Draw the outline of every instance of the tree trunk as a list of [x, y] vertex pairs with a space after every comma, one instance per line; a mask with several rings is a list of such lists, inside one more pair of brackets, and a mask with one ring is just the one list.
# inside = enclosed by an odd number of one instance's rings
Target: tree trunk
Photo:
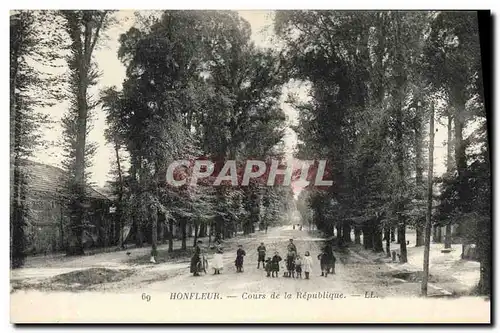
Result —
[[378, 219], [374, 221], [373, 232], [373, 251], [376, 252], [383, 252], [382, 229], [381, 231], [380, 221]]
[[[448, 125], [447, 129], [448, 133], [447, 142], [447, 172], [449, 176], [453, 171], [453, 146], [454, 148], [453, 141], [453, 117], [451, 112], [449, 110], [448, 115]], [[450, 222], [446, 224], [445, 231], [444, 244], [444, 248], [447, 249], [451, 248], [452, 237], [451, 233], [452, 231]]]
[[199, 227], [199, 231], [198, 236], [200, 238], [206, 237], [207, 235], [207, 225], [206, 223], [202, 223]]
[[448, 110], [448, 114], [447, 135], [447, 156], [446, 160], [447, 172], [450, 173], [453, 171], [454, 167], [453, 150], [454, 150], [453, 133], [453, 115], [451, 111], [452, 110]]
[[404, 222], [398, 228], [398, 238], [400, 241], [400, 262], [402, 263], [406, 263], [407, 261], [407, 255], [406, 236], [406, 227], [404, 223]]
[[181, 231], [182, 235], [181, 244], [181, 250], [186, 250], [187, 248], [186, 242], [187, 238], [187, 221], [185, 217], [184, 216], [181, 220]]
[[449, 223], [447, 223], [445, 229], [445, 230], [444, 249], [450, 249], [452, 244], [452, 239], [451, 235], [452, 231], [451, 224]]
[[63, 250], [65, 250], [64, 231], [64, 218], [63, 207], [61, 203], [60, 205], [60, 237], [61, 245], [60, 249]]
[[465, 151], [465, 145], [462, 132], [463, 132], [464, 123], [465, 103], [460, 100], [455, 108], [456, 114], [454, 118], [455, 122], [455, 159], [458, 175], [458, 187], [459, 203], [459, 207], [465, 207], [468, 202], [469, 193], [468, 188], [468, 183], [466, 174], [467, 164], [466, 156]]
[[89, 51], [88, 46], [92, 37], [91, 19], [90, 14], [85, 14], [84, 19], [85, 33], [83, 37], [83, 45], [80, 30], [70, 33], [73, 46], [80, 52], [74, 56], [77, 64], [75, 69], [79, 80], [76, 95], [76, 106], [78, 113], [76, 124], [77, 131], [76, 135], [75, 162], [74, 178], [73, 183], [74, 187], [72, 188], [74, 196], [72, 204], [71, 224], [72, 236], [72, 242], [68, 248], [69, 255], [84, 255], [82, 235], [83, 237], [83, 217], [84, 215], [83, 208], [85, 197], [85, 155], [87, 128], [88, 110], [87, 98], [88, 81], [88, 72], [90, 68], [90, 63], [87, 63], [87, 54]]
[[424, 245], [424, 230], [423, 226], [418, 225], [416, 228], [416, 247], [419, 247]]
[[492, 248], [491, 239], [491, 220], [489, 217], [488, 220], [480, 223], [477, 245], [478, 243], [478, 253], [480, 265], [480, 277], [478, 287], [478, 291], [480, 295], [484, 295], [491, 296], [491, 268], [492, 264], [491, 259]]
[[349, 223], [350, 222], [344, 222], [343, 225], [343, 233], [342, 237], [344, 242], [346, 243], [350, 243], [352, 242], [351, 235], [351, 227]]
[[[23, 194], [23, 177], [18, 166], [14, 171], [14, 189], [10, 224], [11, 240], [11, 267], [16, 268], [23, 267], [26, 255], [25, 250], [25, 235], [24, 231], [25, 219], [24, 205], [22, 200]], [[19, 161], [15, 161], [14, 164], [19, 163]]]
[[212, 236], [214, 228], [213, 227], [213, 222], [210, 222], [210, 229], [208, 231], [209, 243], [209, 247], [211, 246], [212, 240]]
[[[405, 172], [405, 145], [403, 132], [405, 126], [403, 116], [403, 108], [405, 84], [406, 79], [403, 67], [404, 60], [402, 54], [400, 32], [401, 26], [401, 20], [399, 12], [395, 12], [395, 21], [396, 25], [395, 30], [395, 45], [394, 43], [396, 57], [395, 62], [395, 75], [396, 89], [394, 90], [396, 94], [395, 99], [396, 103], [395, 108], [395, 129], [396, 135], [395, 139], [396, 151], [396, 162], [398, 173], [398, 178], [400, 183], [403, 182], [406, 177]], [[407, 263], [407, 254], [405, 234], [406, 228], [406, 220], [404, 215], [401, 213], [405, 211], [405, 206], [402, 195], [398, 195], [397, 199], [398, 230], [400, 249], [400, 259], [401, 263]], [[402, 183], [398, 186], [403, 189], [404, 187]]]
[[194, 232], [193, 247], [195, 247], [197, 243], [198, 239], [198, 235], [199, 227], [198, 223], [195, 223], [194, 228]]
[[361, 229], [359, 227], [355, 227], [354, 231], [355, 237], [355, 244], [361, 244], [360, 235], [361, 237]]
[[[423, 121], [421, 107], [419, 97], [416, 97], [416, 109], [414, 121], [415, 143], [415, 150], [416, 154], [415, 159], [416, 178], [415, 176], [416, 184], [416, 199], [420, 201], [423, 199], [424, 190], [423, 175], [423, 150], [424, 146], [423, 141]], [[416, 247], [422, 246], [424, 242], [423, 231], [423, 226], [425, 223], [425, 219], [424, 221], [419, 217], [416, 224]]]
[[11, 192], [10, 203], [11, 204], [10, 221], [11, 268], [18, 268], [24, 266], [25, 256], [25, 252], [24, 213], [22, 207], [21, 197], [22, 183], [21, 172], [19, 166], [20, 141], [22, 133], [19, 129], [18, 118], [18, 111], [16, 103], [16, 89], [18, 74], [19, 48], [22, 40], [16, 41], [11, 49], [10, 70], [10, 142], [11, 146], [10, 159], [10, 194]]
[[384, 227], [385, 238], [384, 236], [386, 243], [386, 257], [390, 258], [391, 256], [390, 250], [391, 238], [390, 240], [391, 234], [391, 229], [387, 227], [385, 229]]
[[423, 275], [421, 287], [421, 292], [422, 296], [427, 296], [428, 281], [429, 273], [430, 240], [432, 221], [433, 188], [433, 176], [434, 144], [434, 104], [433, 101], [431, 107], [430, 124], [430, 128], [429, 135], [430, 133], [429, 148], [429, 161], [427, 195], [427, 211], [426, 216], [425, 237], [424, 256], [423, 271]]
[[373, 247], [373, 227], [371, 226], [363, 226], [363, 244], [365, 249], [372, 249]]
[[395, 229], [396, 229], [395, 227], [391, 227], [390, 230], [390, 240], [391, 242], [395, 242], [396, 241], [395, 236]]
[[117, 165], [118, 179], [119, 184], [118, 185], [118, 196], [117, 203], [116, 216], [118, 224], [118, 228], [119, 236], [118, 238], [119, 242], [119, 248], [123, 248], [122, 229], [123, 231], [123, 211], [122, 213], [123, 207], [123, 180], [120, 160], [119, 153], [120, 148], [118, 143], [115, 139], [115, 156]]
[[441, 243], [442, 241], [442, 226], [439, 225], [437, 228], [437, 243]]
[[137, 227], [137, 242], [136, 242], [138, 247], [143, 247], [144, 243], [144, 232], [143, 227], [141, 223], [139, 223]]
[[166, 223], [167, 223], [166, 219], [165, 214], [160, 211], [158, 213], [158, 224], [159, 240], [161, 244], [165, 244], [166, 240]]
[[171, 252], [173, 251], [173, 232], [174, 222], [172, 218], [170, 218], [169, 220], [169, 224], [168, 241], [168, 251]]
[[157, 249], [158, 229], [158, 223], [157, 225], [158, 219], [158, 212], [156, 208], [152, 208], [151, 221], [151, 227], [152, 231], [151, 236], [151, 254], [152, 260], [156, 261], [157, 257]]

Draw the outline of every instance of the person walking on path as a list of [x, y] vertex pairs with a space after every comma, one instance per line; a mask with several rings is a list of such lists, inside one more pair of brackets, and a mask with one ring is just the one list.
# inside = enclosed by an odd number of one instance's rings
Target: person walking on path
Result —
[[282, 258], [280, 257], [278, 252], [276, 250], [275, 254], [272, 259], [271, 264], [271, 269], [272, 277], [278, 277], [279, 271], [279, 264], [282, 260]]
[[194, 248], [194, 252], [192, 257], [191, 258], [190, 269], [190, 273], [193, 273], [194, 276], [199, 276], [199, 271], [198, 266], [201, 260], [201, 245], [202, 241], [200, 240], [199, 240]]
[[295, 269], [295, 258], [296, 252], [292, 251], [289, 251], [287, 255], [286, 263], [288, 272], [288, 277], [294, 277]]
[[295, 266], [296, 278], [302, 278], [302, 262], [301, 257], [297, 254], [295, 261]]
[[243, 272], [243, 265], [244, 257], [246, 254], [247, 253], [243, 250], [242, 245], [238, 245], [237, 256], [236, 255], [235, 265], [238, 273], [239, 272]]
[[271, 277], [272, 267], [272, 258], [270, 257], [269, 256], [265, 262], [265, 269], [267, 274], [266, 275], [267, 277]]
[[305, 274], [305, 279], [309, 279], [310, 272], [312, 271], [312, 259], [310, 255], [309, 251], [306, 251], [304, 257], [302, 261], [302, 267]]
[[261, 243], [259, 247], [257, 248], [258, 256], [258, 262], [257, 269], [261, 268], [260, 267], [260, 263], [262, 262], [262, 265], [264, 269], [265, 267], [265, 262], [266, 248], [264, 245], [264, 243]]
[[329, 270], [330, 259], [325, 250], [322, 250], [324, 251], [317, 256], [318, 260], [320, 260], [321, 274], [321, 276], [323, 276], [327, 277]]
[[324, 251], [328, 259], [327, 268], [327, 273], [331, 273], [329, 272], [333, 269], [332, 273], [335, 274], [335, 261], [336, 259], [333, 252], [333, 248], [331, 244], [329, 243], [326, 244]]
[[330, 255], [328, 257], [329, 263], [328, 267], [328, 271], [332, 270], [332, 274], [336, 274], [335, 270], [336, 258], [333, 253], [333, 250]]

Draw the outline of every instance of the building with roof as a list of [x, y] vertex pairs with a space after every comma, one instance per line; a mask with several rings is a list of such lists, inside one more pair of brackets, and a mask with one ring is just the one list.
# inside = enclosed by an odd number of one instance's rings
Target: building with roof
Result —
[[[27, 239], [27, 254], [36, 254], [65, 251], [68, 240], [69, 232], [68, 228], [69, 220], [68, 203], [71, 195], [65, 185], [68, 179], [67, 173], [60, 168], [28, 160], [23, 160], [20, 165], [21, 171], [24, 176], [26, 184], [26, 193], [25, 204], [28, 209], [28, 216], [26, 229]], [[112, 202], [108, 197], [93, 187], [88, 185], [85, 189], [87, 201], [84, 220], [87, 227], [83, 238], [85, 247], [94, 247], [116, 245], [118, 232], [110, 210]]]

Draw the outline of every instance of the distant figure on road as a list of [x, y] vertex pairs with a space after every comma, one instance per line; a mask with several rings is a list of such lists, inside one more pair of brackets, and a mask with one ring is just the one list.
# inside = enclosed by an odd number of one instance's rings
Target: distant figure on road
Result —
[[264, 245], [264, 243], [261, 243], [259, 247], [257, 248], [258, 256], [258, 263], [257, 267], [259, 270], [260, 266], [261, 261], [264, 269], [265, 267], [265, 262], [266, 248]]
[[300, 231], [304, 230], [303, 229], [303, 226], [301, 224], [300, 226]]
[[243, 272], [243, 263], [244, 257], [246, 254], [247, 253], [243, 250], [242, 245], [238, 245], [237, 256], [235, 261], [235, 265], [237, 270], [237, 272]]
[[295, 224], [293, 224], [293, 230], [295, 230]]
[[303, 268], [305, 275], [305, 279], [309, 279], [309, 275], [312, 270], [312, 259], [310, 256], [310, 255], [309, 251], [306, 251], [302, 262]]
[[274, 257], [273, 255], [271, 269], [272, 277], [278, 277], [279, 271], [279, 264], [282, 260], [282, 258], [280, 257], [278, 252], [276, 250]]

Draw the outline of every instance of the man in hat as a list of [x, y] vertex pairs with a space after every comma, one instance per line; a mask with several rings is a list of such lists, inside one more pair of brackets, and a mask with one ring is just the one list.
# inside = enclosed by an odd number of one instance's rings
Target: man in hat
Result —
[[287, 247], [287, 251], [289, 252], [293, 252], [297, 253], [297, 249], [294, 243], [293, 244], [293, 239], [289, 239], [289, 243]]
[[261, 261], [264, 269], [265, 267], [265, 262], [266, 248], [263, 241], [257, 249], [258, 255], [258, 262], [257, 269], [261, 268], [260, 267], [260, 265]]

